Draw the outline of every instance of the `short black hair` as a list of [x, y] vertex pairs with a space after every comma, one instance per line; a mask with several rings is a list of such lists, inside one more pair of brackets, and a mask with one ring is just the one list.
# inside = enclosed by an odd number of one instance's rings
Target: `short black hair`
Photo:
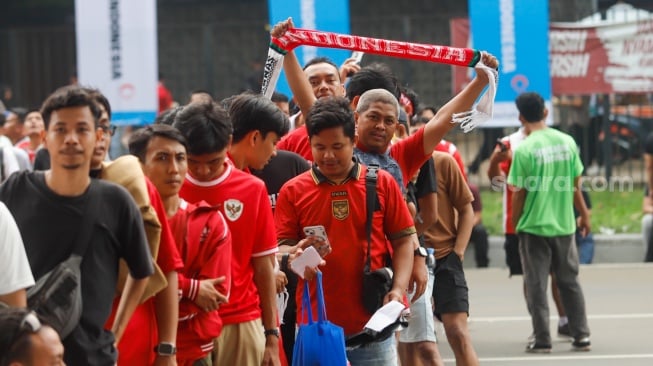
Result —
[[276, 103], [279, 102], [284, 102], [288, 103], [289, 101], [289, 97], [284, 94], [276, 91], [272, 93], [271, 101]]
[[105, 109], [108, 115], [109, 120], [111, 120], [112, 114], [111, 107], [109, 102], [105, 95], [102, 94], [98, 89], [90, 88], [85, 88], [91, 95], [93, 99]]
[[538, 93], [534, 92], [524, 92], [517, 97], [515, 101], [518, 110], [520, 114], [527, 122], [532, 123], [543, 121], [544, 117], [545, 103], [542, 97]]
[[211, 103], [206, 102], [204, 103], [193, 103], [186, 106], [177, 113], [173, 127], [177, 128], [188, 141], [188, 155], [201, 155], [219, 152], [223, 150], [228, 146], [232, 133], [232, 125], [228, 115], [224, 108], [215, 102]]
[[[0, 308], [0, 329], [3, 329], [0, 333], [0, 366], [5, 366], [17, 361], [28, 364], [31, 359], [32, 342], [30, 335], [35, 333], [32, 329], [24, 326], [24, 319], [33, 311], [23, 308]], [[39, 320], [42, 325], [47, 325], [39, 316], [33, 313]]]
[[232, 100], [228, 111], [233, 127], [233, 142], [236, 143], [242, 140], [249, 132], [259, 130], [263, 137], [266, 138], [268, 133], [273, 132], [280, 137], [286, 134], [289, 130], [289, 119], [274, 103], [262, 95], [258, 94], [243, 93], [237, 96]]
[[84, 88], [76, 85], [67, 85], [59, 88], [52, 93], [44, 102], [41, 108], [41, 112], [46, 130], [49, 128], [50, 120], [52, 113], [61, 109], [75, 107], [81, 107], [88, 106], [94, 119], [94, 123], [95, 127], [98, 127], [98, 122], [101, 115], [101, 111], [93, 96]]
[[160, 113], [155, 119], [154, 124], [163, 124], [172, 126], [178, 113], [185, 107], [183, 106], [175, 106], [177, 107], [170, 108]]
[[133, 132], [129, 139], [128, 146], [130, 154], [137, 156], [142, 163], [146, 163], [147, 148], [150, 141], [155, 137], [160, 137], [179, 142], [188, 151], [188, 143], [186, 139], [178, 129], [166, 124], [152, 124]]
[[317, 134], [326, 129], [341, 127], [343, 128], [343, 133], [353, 141], [355, 137], [355, 126], [354, 113], [348, 100], [343, 97], [325, 97], [317, 100], [309, 111], [306, 117], [306, 124], [309, 138]]
[[338, 77], [339, 75], [339, 69], [338, 65], [336, 65], [334, 61], [327, 57], [321, 56], [317, 56], [319, 57], [315, 57], [310, 60], [304, 65], [303, 70], [304, 70], [310, 66], [322, 63], [325, 63], [333, 66], [338, 72]]
[[374, 89], [384, 89], [392, 93], [398, 101], [400, 98], [400, 91], [397, 79], [388, 66], [381, 63], [373, 63], [362, 68], [351, 77], [348, 82], [346, 88], [346, 96], [350, 101], [354, 99], [354, 97], [362, 95], [366, 91]]

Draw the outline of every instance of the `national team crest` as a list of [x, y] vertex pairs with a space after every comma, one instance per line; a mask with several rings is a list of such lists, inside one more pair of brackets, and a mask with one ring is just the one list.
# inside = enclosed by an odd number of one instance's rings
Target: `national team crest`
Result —
[[224, 202], [224, 211], [228, 219], [233, 222], [237, 220], [241, 216], [243, 209], [243, 203], [236, 199], [229, 199]]
[[335, 218], [339, 220], [343, 220], [346, 219], [349, 215], [349, 207], [348, 200], [336, 200], [332, 201], [332, 213]]

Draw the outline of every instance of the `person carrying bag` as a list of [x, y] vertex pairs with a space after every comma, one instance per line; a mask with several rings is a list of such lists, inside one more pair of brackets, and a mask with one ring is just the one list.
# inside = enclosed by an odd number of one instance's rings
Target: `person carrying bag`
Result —
[[327, 320], [325, 304], [322, 283], [322, 273], [318, 271], [316, 279], [316, 292], [318, 307], [318, 318], [316, 322], [313, 321], [311, 301], [309, 290], [309, 283], [305, 280], [302, 302], [302, 322], [306, 321], [304, 315], [308, 313], [308, 322], [299, 326], [299, 328], [293, 351], [293, 359], [292, 366], [318, 365], [331, 366], [344, 366], [348, 365], [345, 348], [344, 332], [343, 328], [332, 323]]

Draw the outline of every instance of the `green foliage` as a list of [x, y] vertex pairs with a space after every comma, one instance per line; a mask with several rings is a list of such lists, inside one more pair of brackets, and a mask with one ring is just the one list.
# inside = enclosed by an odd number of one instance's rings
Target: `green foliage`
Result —
[[[592, 231], [597, 234], [624, 233], [640, 233], [641, 229], [642, 207], [642, 201], [644, 193], [643, 187], [637, 185], [631, 189], [627, 189], [623, 192], [593, 191], [589, 192], [592, 203], [591, 219]], [[483, 207], [483, 223], [491, 235], [503, 235], [503, 217], [502, 194], [485, 187], [480, 190]]]

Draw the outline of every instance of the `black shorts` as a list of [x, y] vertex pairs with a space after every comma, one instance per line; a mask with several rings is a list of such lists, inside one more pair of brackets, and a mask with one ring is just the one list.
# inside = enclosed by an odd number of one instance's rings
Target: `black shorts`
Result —
[[434, 281], [433, 294], [435, 306], [434, 315], [441, 320], [441, 314], [448, 313], [469, 312], [468, 288], [466, 283], [461, 260], [453, 251], [446, 256], [437, 260], [436, 266], [434, 272]]
[[504, 247], [506, 255], [506, 263], [509, 269], [510, 276], [515, 275], [522, 275], [523, 271], [519, 249], [519, 238], [517, 234], [505, 234], [505, 238]]

